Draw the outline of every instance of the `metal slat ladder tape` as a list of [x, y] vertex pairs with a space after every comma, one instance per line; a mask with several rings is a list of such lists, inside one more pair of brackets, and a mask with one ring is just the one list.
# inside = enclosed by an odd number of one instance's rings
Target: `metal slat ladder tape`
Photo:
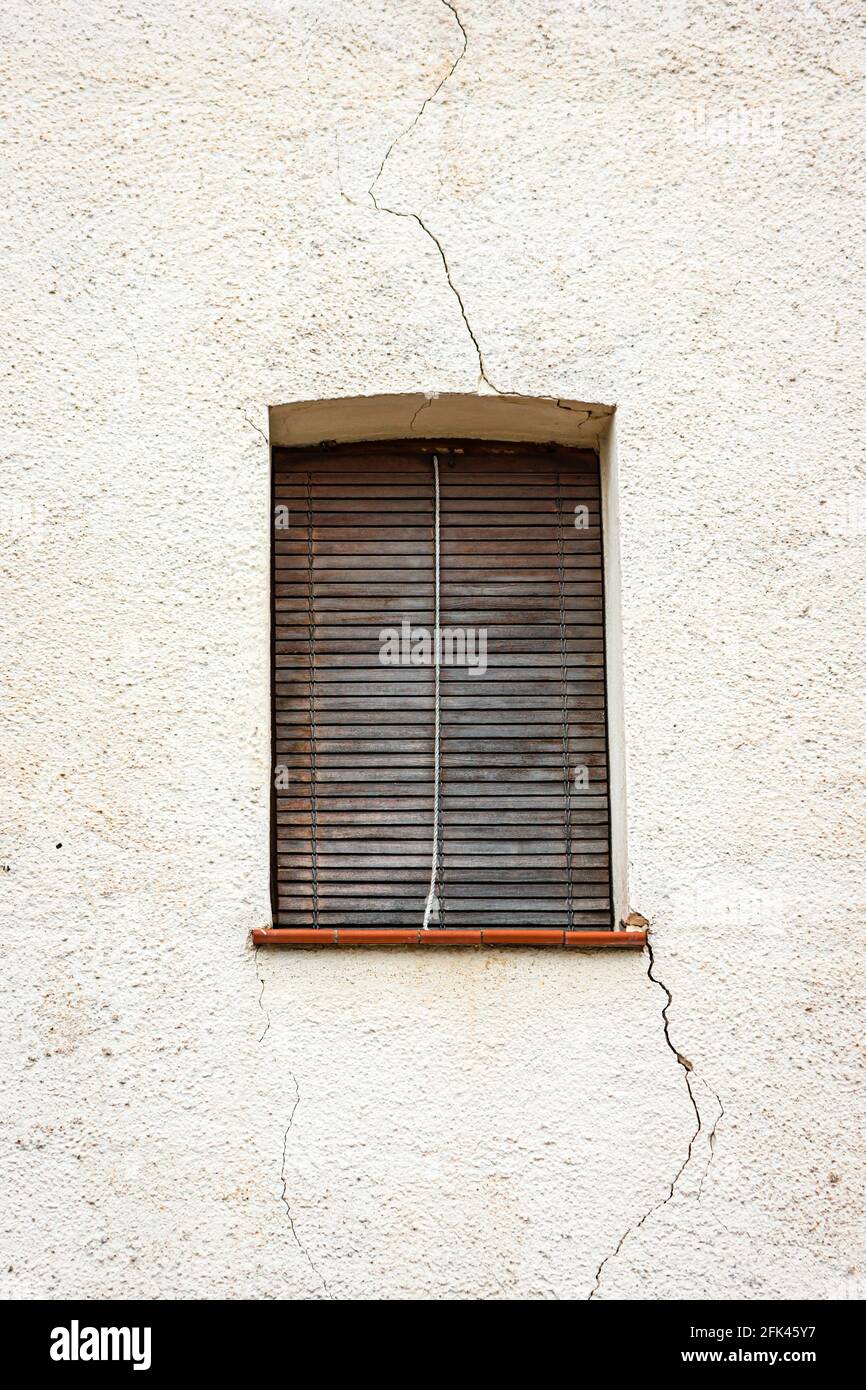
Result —
[[441, 725], [440, 702], [440, 667], [441, 663], [440, 608], [440, 499], [438, 454], [433, 453], [435, 514], [434, 538], [435, 596], [434, 635], [433, 653], [434, 663], [434, 784], [433, 827], [430, 886], [425, 905], [422, 930], [429, 930], [432, 921], [439, 925], [439, 904], [436, 888], [439, 863], [440, 807], [440, 734]]

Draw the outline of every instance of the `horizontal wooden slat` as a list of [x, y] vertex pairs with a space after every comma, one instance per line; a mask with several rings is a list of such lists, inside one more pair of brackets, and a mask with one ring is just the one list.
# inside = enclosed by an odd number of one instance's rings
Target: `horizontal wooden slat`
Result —
[[[580, 578], [582, 571], [599, 569], [600, 544], [593, 542], [580, 542], [560, 557], [556, 549], [519, 551], [504, 557], [501, 551], [480, 550], [470, 546], [462, 547], [452, 557], [451, 577], [458, 579], [489, 578], [507, 582], [514, 576], [526, 578], [556, 578], [561, 565], [566, 578]], [[385, 552], [358, 553], [354, 551], [322, 555], [315, 553], [313, 565], [313, 585], [316, 589], [320, 580], [332, 579], [339, 574], [365, 577], [380, 576], [375, 582], [384, 584], [393, 579], [395, 590], [402, 590], [404, 583], [422, 582], [432, 577], [429, 557], [417, 553], [410, 555]], [[309, 556], [305, 542], [279, 541], [276, 549], [275, 564], [278, 576], [289, 581], [298, 576], [305, 577], [309, 574]], [[503, 573], [503, 558], [507, 559], [507, 572]]]
[[[429, 835], [432, 825], [432, 806], [418, 810], [407, 810], [391, 806], [387, 809], [334, 810], [329, 806], [317, 806], [316, 823], [321, 826], [359, 827], [359, 833], [366, 827], [398, 826], [404, 828], [407, 834], [414, 833], [418, 827], [424, 827], [423, 833]], [[486, 831], [489, 827], [489, 811], [474, 809], [465, 810], [456, 806], [449, 817], [449, 824], [453, 827], [484, 826]], [[563, 805], [540, 808], [532, 817], [532, 826], [564, 826], [566, 819]], [[284, 809], [281, 804], [278, 821], [285, 826], [311, 826], [314, 816], [309, 807], [302, 809]], [[526, 819], [525, 808], [515, 810], [500, 810], [496, 818], [502, 826], [523, 826]], [[606, 809], [601, 806], [581, 813], [581, 824], [606, 824]], [[576, 824], [573, 816], [570, 824]]]
[[[565, 839], [565, 828], [558, 824], [526, 824], [519, 826], [503, 824], [497, 821], [486, 825], [460, 822], [453, 824], [449, 820], [442, 831], [442, 842], [446, 850], [456, 853], [533, 852], [538, 849], [545, 853], [550, 844], [561, 845]], [[365, 824], [341, 825], [317, 819], [317, 838], [320, 846], [330, 846], [340, 852], [401, 852], [415, 840], [426, 844], [430, 842], [430, 825], [410, 824], [399, 827], [399, 839], [392, 839], [396, 832], [395, 826]], [[607, 821], [572, 824], [571, 837], [607, 841]], [[291, 821], [282, 823], [281, 841], [289, 849], [293, 843], [308, 841], [310, 827]]]
[[[420, 732], [419, 725], [432, 734], [432, 727], [425, 712], [413, 709], [386, 711], [353, 709], [346, 711], [317, 710], [317, 728], [327, 737], [356, 734], [363, 736], [386, 732], [396, 728], [413, 731], [413, 737]], [[449, 722], [448, 737], [456, 739], [482, 734], [486, 737], [519, 736], [526, 728], [523, 716], [525, 711], [520, 702], [510, 701], [503, 704], [495, 714], [481, 709], [453, 710]], [[287, 707], [284, 702], [277, 702], [276, 721], [278, 731], [285, 729], [285, 737], [296, 737], [295, 731], [309, 724], [309, 703], [305, 709]], [[604, 727], [603, 699], [599, 696], [580, 701], [581, 723], [570, 720], [569, 727], [574, 736], [589, 730], [591, 720]], [[558, 736], [562, 727], [562, 701], [553, 710], [539, 706], [534, 722], [543, 736]]]
[[[519, 779], [512, 773], [509, 781], [495, 777], [488, 780], [447, 778], [440, 795], [445, 809], [459, 796], [465, 800], [474, 798], [488, 805], [492, 814], [504, 798], [520, 797], [529, 805], [532, 798], [540, 798], [547, 804], [564, 801], [564, 780], [553, 778], [542, 780]], [[315, 777], [316, 798], [374, 796], [380, 800], [403, 796], [414, 797], [426, 789], [432, 789], [432, 776], [419, 769], [404, 770], [398, 767], [381, 777], [361, 777], [356, 774], [355, 779]], [[591, 784], [598, 797], [607, 790], [603, 782]], [[298, 789], [304, 785], [304, 779], [299, 775], [296, 780]], [[570, 804], [574, 805], [579, 794], [571, 793]]]
[[[462, 877], [467, 882], [529, 882], [548, 881], [568, 884], [567, 862], [564, 855], [560, 866], [542, 865], [537, 862], [527, 866], [475, 863]], [[312, 881], [312, 853], [282, 853], [278, 854], [278, 873], [280, 881], [288, 883]], [[357, 882], [359, 878], [357, 866], [345, 866], [338, 861], [327, 866], [318, 865], [318, 882]], [[572, 864], [583, 872], [596, 871], [607, 872], [608, 857], [605, 853], [572, 855]], [[417, 867], [404, 868], [401, 881], [419, 881], [429, 885], [430, 873], [430, 861], [428, 856], [418, 860]], [[377, 866], [372, 862], [363, 876], [364, 881], [374, 881], [382, 875], [376, 872]]]
[[[570, 864], [563, 847], [563, 852], [529, 855], [484, 853], [454, 852], [449, 857], [446, 876], [453, 870], [470, 869], [494, 869], [498, 867], [518, 869], [565, 869]], [[328, 850], [317, 852], [316, 859], [319, 867], [342, 867], [346, 869], [356, 866], [371, 867], [370, 856], [347, 852], [336, 853]], [[393, 872], [400, 873], [407, 867], [425, 868], [430, 874], [430, 853], [393, 853], [389, 858]], [[311, 866], [314, 856], [300, 848], [291, 853], [286, 852], [285, 859], [286, 866], [299, 865]], [[574, 845], [570, 863], [574, 863], [574, 853], [581, 853], [580, 848]]]
[[[383, 712], [400, 712], [401, 717], [409, 719], [414, 711], [425, 711], [433, 709], [433, 694], [403, 698], [395, 690], [390, 697], [365, 696], [362, 703], [357, 694], [352, 698], [323, 695], [320, 687], [316, 687], [316, 714], [319, 727], [330, 721], [329, 716], [343, 717], [350, 711], [354, 719], [366, 718], [375, 710], [375, 722], [379, 721]], [[538, 710], [540, 723], [545, 711], [555, 711], [557, 715], [548, 721], [561, 724], [563, 700], [553, 695], [538, 696], [530, 703], [511, 688], [506, 696], [478, 695], [471, 699], [448, 694], [442, 698], [443, 709], [447, 708], [450, 715], [460, 711], [475, 718], [496, 712], [511, 720], [520, 719], [526, 711]], [[603, 686], [598, 683], [588, 683], [585, 694], [567, 696], [568, 711], [584, 712], [602, 707]], [[309, 690], [296, 694], [282, 693], [277, 690], [277, 717], [287, 717], [293, 711], [309, 711]]]
[[[343, 944], [363, 944], [364, 931], [382, 925], [412, 927], [411, 936], [413, 944], [420, 929], [415, 912], [356, 912], [349, 920], [343, 910], [318, 913], [319, 928], [339, 927], [341, 939], [349, 937], [349, 929], [355, 931], [350, 940], [344, 940]], [[571, 917], [564, 910], [560, 915], [548, 914], [545, 923], [540, 923], [535, 912], [507, 914], [509, 926], [533, 929], [556, 926], [569, 931], [574, 940], [566, 944], [578, 944], [579, 932], [568, 929], [569, 919], [576, 928], [583, 927], [589, 932], [602, 933], [608, 916], [603, 912], [574, 912]], [[470, 914], [448, 913], [448, 926], [456, 936], [455, 928], [463, 927], [472, 928], [466, 935], [473, 936], [477, 933], [487, 936], [486, 928], [490, 928], [491, 944], [503, 938], [493, 933], [504, 932], [502, 917], [494, 911], [480, 912], [476, 910]], [[277, 916], [275, 927], [312, 926], [313, 914], [310, 910], [302, 912], [283, 910]], [[432, 945], [437, 933], [435, 928], [423, 934]], [[259, 944], [268, 944], [268, 938], [255, 937]], [[606, 936], [624, 936], [626, 933], [614, 933], [608, 929]], [[477, 936], [475, 944], [482, 944]]]
[[[318, 727], [315, 746], [325, 751], [371, 751], [410, 752], [433, 747], [433, 732], [399, 721], [388, 724], [337, 724]], [[540, 751], [561, 749], [563, 740], [560, 727], [509, 725], [491, 723], [486, 725], [455, 725], [441, 741], [443, 753], [451, 748], [454, 752], [472, 751], [477, 753], [502, 751], [511, 748], [519, 750], [531, 745]], [[604, 750], [605, 744], [603, 722], [589, 724], [569, 724], [568, 748], [584, 747], [594, 750]], [[309, 736], [309, 728], [277, 727], [277, 751], [309, 752], [314, 745]]]

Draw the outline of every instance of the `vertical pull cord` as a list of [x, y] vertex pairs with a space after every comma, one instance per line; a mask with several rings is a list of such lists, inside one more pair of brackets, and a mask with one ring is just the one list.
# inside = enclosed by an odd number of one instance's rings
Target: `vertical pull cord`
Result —
[[319, 928], [318, 913], [317, 816], [317, 737], [314, 689], [315, 667], [314, 617], [313, 518], [311, 484], [311, 472], [307, 472], [307, 482], [308, 595], [308, 658], [310, 753], [311, 858], [313, 927]]
[[440, 802], [439, 786], [440, 782], [440, 662], [441, 658], [440, 621], [440, 500], [438, 455], [433, 453], [435, 512], [434, 542], [435, 586], [435, 622], [433, 652], [434, 659], [434, 778], [433, 830], [430, 885], [424, 911], [422, 930], [429, 929], [431, 917], [436, 899], [436, 885], [439, 868]]
[[441, 510], [439, 483], [439, 465], [438, 456], [434, 455], [434, 472], [436, 487], [436, 643], [437, 655], [434, 750], [435, 776], [435, 827], [437, 834], [437, 852], [435, 886], [435, 904], [439, 928], [444, 928], [446, 907], [443, 895], [444, 860], [443, 847], [443, 818], [441, 812], [441, 746], [442, 728], [440, 667], [441, 663], [441, 567], [440, 544]]
[[572, 930], [574, 913], [573, 896], [572, 835], [571, 812], [571, 782], [569, 750], [568, 681], [568, 660], [565, 615], [563, 521], [561, 486], [561, 471], [557, 470], [557, 522], [559, 578], [560, 643], [562, 707], [562, 730], [565, 809], [565, 827], [567, 882], [567, 927]]

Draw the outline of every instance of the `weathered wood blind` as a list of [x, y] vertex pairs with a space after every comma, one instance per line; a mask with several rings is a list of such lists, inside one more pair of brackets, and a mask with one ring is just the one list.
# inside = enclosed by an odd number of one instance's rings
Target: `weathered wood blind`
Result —
[[437, 927], [611, 927], [601, 544], [598, 459], [592, 452], [508, 443], [410, 441], [274, 451], [274, 598], [275, 926], [420, 926], [430, 883], [434, 830], [434, 452], [439, 462], [441, 626], [446, 631], [440, 680], [440, 802], [434, 931]]

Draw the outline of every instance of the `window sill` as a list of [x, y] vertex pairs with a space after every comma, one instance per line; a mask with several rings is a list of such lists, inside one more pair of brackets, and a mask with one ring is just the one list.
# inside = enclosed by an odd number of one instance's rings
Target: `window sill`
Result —
[[581, 949], [614, 948], [642, 949], [646, 943], [646, 930], [577, 930], [534, 928], [445, 929], [375, 928], [326, 928], [255, 928], [251, 934], [254, 945], [321, 946], [386, 946], [391, 945], [458, 946], [509, 945], [562, 946]]

